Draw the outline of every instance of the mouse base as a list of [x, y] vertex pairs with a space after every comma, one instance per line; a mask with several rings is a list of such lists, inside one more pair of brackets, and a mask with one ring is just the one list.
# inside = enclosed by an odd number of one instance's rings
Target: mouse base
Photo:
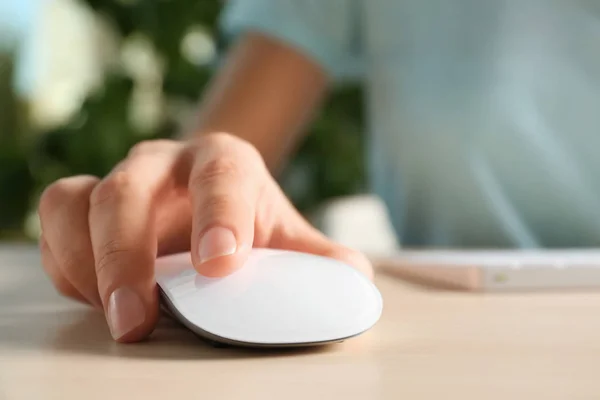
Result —
[[166, 313], [174, 319], [179, 322], [202, 340], [215, 348], [228, 348], [232, 347], [261, 349], [270, 348], [274, 349], [319, 347], [343, 342], [348, 339], [359, 336], [362, 332], [352, 336], [327, 341], [313, 342], [285, 343], [257, 343], [234, 340], [215, 335], [200, 328], [191, 323], [182, 315], [176, 309], [161, 289], [160, 290], [161, 306]]
[[339, 344], [344, 342], [344, 340], [312, 343], [288, 344], [261, 344], [233, 341], [222, 338], [218, 341], [207, 338], [207, 337], [192, 331], [192, 333], [205, 343], [217, 349], [242, 348], [251, 350], [253, 349], [257, 350], [264, 349], [279, 349], [283, 350], [288, 349], [298, 349], [315, 347], [321, 347], [329, 345]]

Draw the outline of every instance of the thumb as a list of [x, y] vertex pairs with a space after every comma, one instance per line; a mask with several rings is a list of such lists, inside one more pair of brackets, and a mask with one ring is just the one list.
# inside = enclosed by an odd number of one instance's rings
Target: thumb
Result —
[[290, 205], [286, 217], [281, 219], [273, 232], [271, 239], [270, 247], [313, 254], [336, 259], [353, 267], [366, 275], [369, 279], [373, 279], [374, 274], [372, 264], [366, 256], [355, 250], [342, 245], [331, 240], [302, 217], [303, 216]]

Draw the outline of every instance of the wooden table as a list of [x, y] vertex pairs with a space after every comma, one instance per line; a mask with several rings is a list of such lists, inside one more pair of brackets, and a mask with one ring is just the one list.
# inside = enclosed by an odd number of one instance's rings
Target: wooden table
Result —
[[0, 399], [182, 399], [478, 399], [600, 399], [600, 293], [480, 295], [428, 289], [404, 283], [396, 278], [381, 275], [376, 279], [385, 299], [384, 315], [377, 327], [363, 336], [332, 347], [294, 352], [264, 352], [213, 348], [165, 318], [149, 341], [134, 345], [119, 345], [112, 341], [102, 315], [56, 295], [40, 268], [37, 252], [31, 246], [0, 246]]

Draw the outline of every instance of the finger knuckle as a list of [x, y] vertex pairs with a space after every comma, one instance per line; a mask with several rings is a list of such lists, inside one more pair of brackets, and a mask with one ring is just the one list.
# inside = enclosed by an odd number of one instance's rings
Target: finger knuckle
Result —
[[238, 137], [226, 132], [213, 132], [202, 136], [201, 140], [204, 144], [219, 145], [230, 145], [242, 140]]
[[225, 195], [208, 195], [201, 206], [207, 215], [220, 215], [224, 214], [227, 210], [231, 208], [232, 204], [232, 199]]
[[235, 160], [227, 157], [218, 157], [204, 163], [193, 177], [193, 183], [199, 186], [206, 186], [224, 179], [229, 179], [238, 176], [240, 172], [240, 168]]
[[97, 259], [95, 265], [96, 275], [100, 277], [102, 273], [110, 271], [112, 265], [116, 265], [126, 255], [130, 253], [129, 249], [125, 248], [119, 241], [113, 240], [109, 241], [100, 247], [100, 254]]
[[163, 151], [174, 146], [173, 141], [165, 139], [159, 139], [155, 140], [147, 140], [139, 142], [132, 146], [128, 153], [128, 158], [146, 155], [153, 154]]
[[154, 141], [141, 141], [132, 146], [130, 150], [128, 152], [128, 158], [137, 156], [143, 154], [151, 153], [155, 149], [155, 145]]
[[91, 194], [90, 199], [90, 204], [93, 206], [97, 206], [109, 202], [118, 201], [118, 199], [132, 192], [135, 180], [128, 171], [118, 171], [113, 174], [96, 185]]
[[87, 202], [91, 190], [99, 180], [97, 177], [86, 175], [77, 176], [62, 178], [49, 185], [41, 194], [38, 205], [38, 211], [40, 215], [46, 215], [62, 207], [70, 207], [73, 203], [77, 204], [80, 202]]
[[70, 195], [70, 178], [62, 178], [53, 183], [44, 190], [40, 198], [39, 205], [39, 210], [40, 214], [48, 214], [64, 204]]
[[202, 140], [204, 141], [204, 145], [212, 146], [218, 149], [221, 149], [238, 154], [250, 156], [257, 156], [259, 160], [263, 158], [257, 148], [249, 142], [237, 136], [224, 132], [215, 132], [204, 136]]
[[199, 202], [197, 210], [195, 214], [196, 222], [199, 228], [203, 229], [209, 225], [214, 224], [223, 219], [228, 220], [231, 216], [231, 212], [235, 209], [234, 200], [231, 196], [223, 195], [207, 195]]

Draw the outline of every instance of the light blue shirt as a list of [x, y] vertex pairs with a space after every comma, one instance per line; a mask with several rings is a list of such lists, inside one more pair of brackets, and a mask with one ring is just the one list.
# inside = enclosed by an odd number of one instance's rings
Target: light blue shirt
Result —
[[224, 30], [233, 35], [255, 29], [288, 43], [324, 67], [336, 79], [360, 79], [367, 91], [370, 178], [374, 191], [385, 200], [402, 243], [411, 246], [484, 247], [553, 247], [596, 246], [600, 244], [600, 1], [594, 0], [230, 0], [222, 21]]
[[23, 95], [29, 95], [36, 78], [36, 68], [39, 63], [36, 52], [35, 43], [35, 34], [34, 29], [43, 4], [43, 0], [0, 0], [0, 51], [14, 51], [16, 58], [16, 79], [15, 86], [19, 93]]

